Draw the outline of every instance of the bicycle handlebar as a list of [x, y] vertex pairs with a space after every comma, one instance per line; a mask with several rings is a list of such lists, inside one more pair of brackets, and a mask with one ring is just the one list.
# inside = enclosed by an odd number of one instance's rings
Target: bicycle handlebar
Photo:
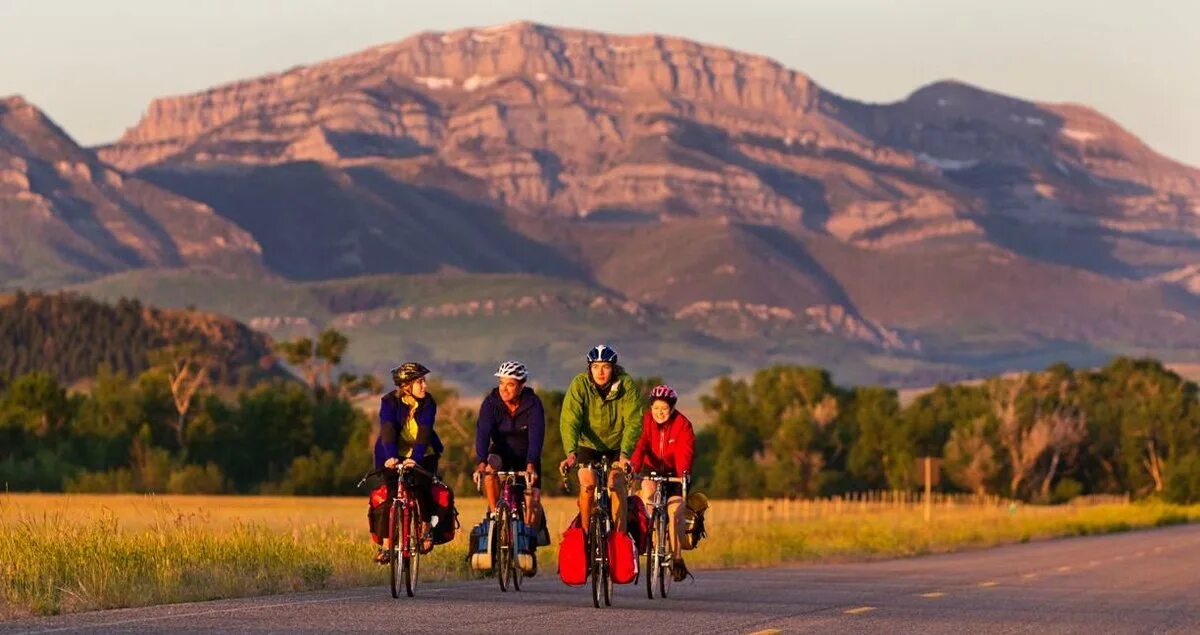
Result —
[[362, 487], [370, 477], [381, 475], [385, 473], [395, 471], [399, 472], [408, 471], [413, 471], [424, 474], [436, 481], [440, 481], [435, 473], [430, 472], [419, 465], [415, 464], [407, 467], [401, 464], [394, 468], [382, 467], [367, 473], [363, 476], [356, 487]]

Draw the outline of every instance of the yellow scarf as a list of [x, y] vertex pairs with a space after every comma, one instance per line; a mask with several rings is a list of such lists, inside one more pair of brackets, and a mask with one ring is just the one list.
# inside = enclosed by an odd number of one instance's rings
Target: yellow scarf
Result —
[[400, 393], [400, 401], [408, 407], [408, 412], [406, 420], [399, 431], [399, 440], [402, 447], [406, 446], [408, 448], [404, 455], [407, 457], [411, 456], [413, 447], [416, 442], [418, 433], [418, 425], [416, 421], [415, 414], [419, 401], [410, 394]]

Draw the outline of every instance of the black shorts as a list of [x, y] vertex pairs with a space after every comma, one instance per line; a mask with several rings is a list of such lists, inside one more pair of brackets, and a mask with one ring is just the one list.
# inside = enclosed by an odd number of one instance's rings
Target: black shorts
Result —
[[578, 447], [575, 453], [576, 457], [577, 465], [581, 466], [594, 465], [599, 466], [602, 461], [607, 458], [611, 464], [615, 465], [620, 456], [619, 450], [600, 452], [602, 451], [584, 447]]

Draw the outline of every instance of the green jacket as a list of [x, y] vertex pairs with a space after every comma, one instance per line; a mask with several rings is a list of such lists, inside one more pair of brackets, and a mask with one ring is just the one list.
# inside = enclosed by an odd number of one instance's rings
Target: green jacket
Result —
[[572, 380], [564, 399], [560, 416], [560, 428], [565, 452], [569, 454], [581, 446], [602, 452], [620, 449], [622, 456], [631, 457], [641, 435], [643, 407], [632, 378], [626, 373], [619, 374], [607, 397], [602, 397], [586, 371], [578, 375]]

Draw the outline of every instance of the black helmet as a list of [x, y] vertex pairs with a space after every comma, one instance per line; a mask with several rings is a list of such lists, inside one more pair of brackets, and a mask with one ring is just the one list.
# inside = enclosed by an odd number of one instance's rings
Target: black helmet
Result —
[[589, 350], [586, 359], [589, 364], [597, 362], [607, 362], [615, 365], [619, 359], [616, 351], [607, 345], [602, 344], [596, 346]]
[[425, 376], [431, 373], [430, 369], [419, 363], [415, 362], [406, 362], [391, 370], [392, 378], [395, 385], [399, 386]]

